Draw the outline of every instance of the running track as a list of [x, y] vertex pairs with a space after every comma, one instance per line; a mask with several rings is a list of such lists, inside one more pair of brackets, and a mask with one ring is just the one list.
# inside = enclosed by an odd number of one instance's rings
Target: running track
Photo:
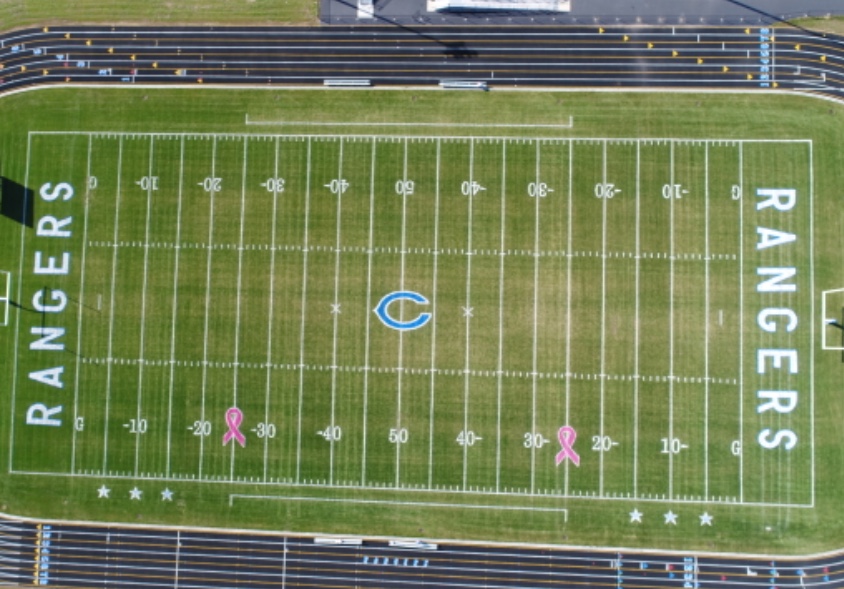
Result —
[[[0, 92], [36, 85], [74, 83], [300, 85], [339, 79], [367, 80], [376, 85], [434, 85], [444, 80], [486, 81], [491, 87], [536, 86], [577, 88], [614, 87], [801, 91], [844, 100], [844, 38], [797, 29], [735, 28], [519, 28], [368, 27], [228, 29], [56, 28], [12, 32], [0, 37]], [[437, 551], [391, 549], [382, 540], [347, 546], [314, 544], [313, 538], [266, 534], [6, 521], [0, 522], [0, 582], [88, 587], [158, 587], [375, 588], [536, 589], [548, 587], [643, 589], [669, 587], [729, 588], [844, 587], [844, 555], [789, 560], [686, 554], [626, 553], [442, 543]]]

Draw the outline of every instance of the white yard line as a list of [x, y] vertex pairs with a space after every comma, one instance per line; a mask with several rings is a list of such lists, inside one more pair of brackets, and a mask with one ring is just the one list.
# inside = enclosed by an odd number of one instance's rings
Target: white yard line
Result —
[[[209, 246], [207, 251], [206, 270], [206, 287], [203, 337], [203, 354], [201, 384], [201, 399], [200, 420], [203, 424], [206, 420], [206, 395], [208, 363], [208, 344], [210, 309], [211, 296], [212, 252], [214, 221], [214, 198], [215, 192], [213, 184], [208, 192], [210, 200], [209, 209], [208, 242]], [[198, 470], [198, 478], [202, 480], [203, 470], [204, 449], [205, 435], [200, 435], [200, 452]], [[214, 136], [212, 147], [211, 178], [215, 178], [216, 168], [216, 156], [217, 140]]]
[[[532, 436], [536, 436], [537, 432], [537, 379], [538, 357], [538, 317], [539, 295], [540, 217], [540, 196], [535, 193], [534, 198], [535, 217], [534, 232], [533, 312], [532, 321], [532, 348], [531, 413], [531, 428]], [[536, 444], [531, 444], [530, 493], [535, 494], [536, 462]], [[537, 185], [541, 182], [540, 175], [540, 140], [535, 141], [535, 181]]]
[[[118, 249], [114, 249], [112, 258], [111, 283], [109, 314], [109, 322], [107, 355], [110, 359], [113, 354], [114, 316]], [[107, 368], [105, 408], [104, 415], [104, 438], [102, 474], [108, 474], [107, 466], [110, 410], [110, 395], [112, 376], [112, 368], [110, 363]], [[122, 135], [118, 141], [118, 155], [115, 208], [114, 227], [114, 241], [118, 242], [119, 219], [122, 167], [123, 143]]]
[[[149, 264], [149, 254], [150, 230], [152, 207], [152, 182], [148, 180], [147, 195], [147, 204], [145, 218], [143, 277], [142, 281], [141, 300], [139, 358], [144, 359], [145, 353], [146, 316]], [[143, 362], [139, 362], [138, 369], [137, 403], [136, 408], [136, 423], [135, 444], [134, 471], [136, 478], [139, 472], [140, 444], [142, 433], [140, 424], [142, 416], [143, 382], [144, 367]], [[154, 157], [154, 137], [150, 137], [148, 170], [147, 179], [151, 178], [153, 169]]]
[[704, 386], [704, 497], [709, 499], [709, 440], [710, 390], [709, 378], [710, 362], [710, 263], [710, 199], [709, 168], [709, 144], [705, 143], [705, 210], [704, 221], [706, 261], [705, 266], [705, 322], [704, 345], [704, 373], [706, 378]]
[[[568, 179], [567, 231], [567, 244], [566, 297], [566, 325], [565, 392], [565, 424], [570, 426], [571, 388], [571, 324], [572, 276], [572, 258], [571, 254], [573, 247], [572, 225], [573, 209], [573, 176], [574, 140], [569, 138]], [[567, 459], [564, 463], [564, 494], [569, 496], [569, 462]]]
[[[276, 257], [275, 247], [270, 252], [270, 265], [268, 295], [268, 327], [266, 349], [266, 369], [264, 409], [264, 423], [269, 424], [270, 397], [272, 380], [272, 367], [274, 312]], [[278, 184], [274, 182], [271, 228], [271, 243], [275, 245], [277, 228], [278, 192]], [[265, 435], [263, 442], [263, 482], [267, 481], [268, 474], [269, 436]], [[279, 152], [280, 138], [276, 138], [274, 150], [274, 165], [273, 178], [279, 178]]]
[[744, 183], [743, 142], [739, 142], [738, 146], [739, 164], [739, 182], [741, 198], [739, 202], [739, 234], [738, 238], [739, 254], [739, 321], [738, 325], [739, 335], [739, 440], [742, 450], [739, 454], [739, 499], [744, 502], [744, 434], [744, 409], [743, 405], [744, 379], [744, 339], [743, 335], [744, 317], [744, 257], [743, 250], [744, 210], [745, 188]]
[[[238, 407], [239, 371], [240, 336], [241, 317], [242, 273], [246, 192], [248, 157], [248, 138], [243, 138], [243, 154], [241, 200], [239, 224], [238, 258], [237, 269], [236, 296], [236, 311], [234, 340], [233, 385], [233, 407]], [[235, 448], [237, 444], [231, 442], [230, 459], [230, 479], [234, 480], [235, 454]]]
[[[396, 427], [397, 431], [402, 431], [402, 403], [403, 357], [403, 331], [399, 330], [399, 335], [397, 383], [397, 390]], [[406, 229], [406, 203], [407, 197], [403, 189], [401, 197], [402, 201], [401, 249], [400, 250], [400, 291], [404, 291], [405, 275]], [[402, 443], [399, 439], [396, 444], [395, 488], [400, 486], [401, 449]], [[407, 181], [407, 139], [405, 138], [404, 142], [403, 165], [403, 182]]]
[[[599, 428], [601, 443], [603, 444], [605, 433], [606, 359], [606, 309], [607, 287], [607, 259], [606, 255], [607, 245], [607, 194], [602, 199], [602, 235], [601, 278], [601, 299], [600, 356], [600, 415]], [[604, 495], [604, 453], [602, 444], [599, 454], [599, 497]], [[602, 146], [602, 183], [607, 186], [607, 141], [605, 140]]]
[[299, 356], [300, 370], [298, 397], [296, 464], [296, 482], [301, 482], [301, 455], [303, 402], [304, 398], [305, 348], [305, 338], [307, 291], [308, 267], [308, 246], [309, 234], [308, 230], [310, 201], [312, 141], [308, 137], [307, 144], [306, 183], [305, 199], [306, 197], [303, 242], [303, 261], [300, 336], [300, 352]]
[[363, 427], [362, 446], [361, 479], [362, 485], [366, 484], [367, 470], [366, 472], [367, 457], [369, 384], [371, 349], [371, 341], [370, 337], [372, 308], [372, 276], [374, 233], [375, 183], [376, 161], [376, 151], [377, 141], [373, 139], [371, 145], [370, 179], [369, 196], [369, 225], [367, 247], [367, 272], [365, 334], [363, 393], [363, 410], [362, 421]]
[[639, 377], [640, 361], [639, 357], [640, 335], [640, 298], [641, 262], [640, 258], [641, 244], [641, 213], [640, 209], [641, 201], [641, 142], [636, 142], [636, 165], [635, 246], [636, 253], [635, 262], [635, 309], [634, 332], [634, 347], [633, 351], [634, 363], [633, 397], [634, 406], [633, 443], [634, 448], [633, 473], [633, 497], [638, 498], [638, 463], [639, 441]]
[[[333, 434], [335, 426], [336, 416], [337, 362], [338, 328], [339, 313], [335, 311], [339, 307], [341, 240], [342, 210], [342, 190], [337, 193], [336, 218], [336, 226], [335, 253], [333, 310], [332, 343], [331, 395], [330, 406], [330, 426], [332, 434], [329, 443], [329, 484], [333, 484], [334, 476], [335, 437]], [[342, 136], [340, 140], [338, 164], [338, 178], [343, 178], [344, 148], [344, 142]]]
[[[175, 369], [175, 355], [178, 300], [178, 287], [180, 252], [180, 248], [176, 247], [174, 257], [173, 292], [171, 323], [170, 364], [168, 393], [166, 474], [170, 476], [171, 468], [172, 424]], [[176, 227], [176, 244], [180, 243], [181, 233], [182, 198], [183, 193], [185, 137], [181, 136], [180, 144], [179, 181], [178, 187]]]
[[670, 218], [669, 225], [670, 246], [669, 271], [669, 365], [669, 405], [668, 410], [669, 414], [668, 457], [669, 462], [668, 485], [668, 499], [673, 499], [673, 468], [674, 412], [674, 305], [675, 287], [674, 283], [675, 273], [674, 257], [675, 249], [675, 241], [674, 196], [673, 191], [675, 184], [675, 142], [670, 141], [670, 183], [672, 187], [671, 197], [669, 201], [669, 214]]
[[435, 203], [434, 216], [433, 270], [431, 312], [433, 317], [432, 326], [431, 349], [430, 399], [429, 412], [430, 417], [429, 424], [428, 476], [428, 489], [433, 488], [433, 469], [435, 409], [436, 364], [437, 312], [438, 263], [439, 257], [439, 221], [440, 187], [441, 141], [438, 137], [436, 141]]
[[85, 289], [85, 273], [87, 246], [89, 203], [91, 189], [89, 179], [91, 175], [92, 147], [93, 138], [89, 135], [88, 139], [86, 173], [86, 184], [84, 209], [82, 254], [80, 268], [80, 284], [78, 304], [76, 355], [76, 365], [74, 383], [74, 394], [73, 409], [74, 425], [72, 429], [71, 456], [71, 472], [75, 472], [77, 439], [78, 429], [76, 425], [78, 417], [80, 374], [80, 362], [82, 354], [82, 332]]
[[505, 247], [506, 182], [506, 149], [507, 143], [505, 140], [502, 144], [502, 166], [500, 223], [501, 228], [499, 250], [499, 281], [498, 346], [496, 388], [496, 492], [500, 492], [501, 458], [501, 447], [502, 433], [501, 428], [502, 410], [503, 374], [504, 326], [504, 291]]
[[474, 140], [470, 140], [469, 167], [469, 179], [468, 212], [467, 235], [467, 267], [466, 271], [465, 326], [464, 387], [463, 396], [463, 433], [464, 437], [463, 452], [463, 467], [462, 480], [463, 490], [467, 489], [468, 465], [468, 444], [464, 442], [468, 429], [469, 396], [470, 384], [470, 346], [471, 324], [471, 289], [472, 245], [473, 206], [474, 176], [474, 153], [475, 145]]

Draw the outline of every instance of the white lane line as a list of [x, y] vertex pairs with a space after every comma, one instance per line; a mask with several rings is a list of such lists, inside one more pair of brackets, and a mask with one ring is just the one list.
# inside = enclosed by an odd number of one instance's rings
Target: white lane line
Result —
[[[168, 389], [167, 434], [166, 475], [170, 477], [171, 469], [172, 429], [175, 368], [175, 357], [178, 299], [178, 288], [180, 253], [180, 248], [175, 248], [174, 260], [173, 289], [171, 325], [170, 352], [170, 365]], [[179, 180], [177, 198], [176, 235], [175, 242], [179, 244], [181, 237], [181, 224], [184, 171], [185, 137], [181, 136], [180, 144]]]
[[[669, 355], [669, 405], [668, 409], [669, 415], [668, 454], [669, 467], [668, 480], [668, 499], [673, 499], [674, 466], [673, 462], [674, 454], [673, 449], [674, 431], [674, 306], [675, 286], [674, 282], [675, 274], [674, 254], [675, 250], [675, 209], [674, 205], [675, 197], [672, 191], [669, 201], [669, 234], [670, 238], [669, 281]], [[673, 139], [670, 143], [670, 182], [673, 191], [675, 185], [675, 144]]]
[[710, 369], [710, 265], [709, 257], [710, 253], [710, 193], [709, 170], [709, 144], [706, 142], [704, 155], [705, 165], [705, 206], [704, 223], [706, 260], [705, 265], [705, 304], [704, 357], [704, 373], [707, 378], [704, 385], [704, 497], [709, 499], [709, 428], [710, 406], [710, 387], [708, 378]]
[[[109, 322], [107, 356], [113, 357], [114, 317], [118, 251], [116, 247], [113, 252], [112, 261], [110, 302], [109, 311]], [[112, 370], [110, 365], [107, 369], [105, 409], [104, 414], [103, 455], [102, 472], [107, 474], [110, 406], [110, 396], [112, 377]], [[122, 173], [123, 137], [121, 136], [118, 141], [118, 154], [114, 226], [114, 241], [118, 242], [119, 218]]]

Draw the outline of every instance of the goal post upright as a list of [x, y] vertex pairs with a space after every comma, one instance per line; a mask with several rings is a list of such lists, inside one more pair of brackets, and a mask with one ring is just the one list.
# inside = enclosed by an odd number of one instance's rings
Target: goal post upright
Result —
[[8, 271], [0, 270], [0, 275], [3, 275], [5, 284], [5, 288], [1, 297], [0, 295], [0, 302], [3, 306], [2, 318], [2, 322], [0, 322], [0, 327], [8, 326], [9, 318], [9, 308], [11, 288], [11, 273]]

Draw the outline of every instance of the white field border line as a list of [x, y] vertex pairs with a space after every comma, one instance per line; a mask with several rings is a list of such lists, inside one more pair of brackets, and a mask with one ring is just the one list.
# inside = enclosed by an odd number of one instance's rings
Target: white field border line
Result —
[[[342, 136], [347, 139], [368, 140], [393, 140], [399, 137], [414, 141], [466, 141], [479, 138], [485, 141], [502, 141], [514, 143], [537, 140], [544, 142], [558, 143], [562, 140], [558, 138], [536, 137], [489, 136], [478, 137], [466, 135], [391, 135], [342, 133], [338, 134], [296, 133], [217, 133], [169, 132], [91, 131], [31, 131], [30, 135], [80, 135], [114, 139], [120, 136], [129, 136], [135, 138], [147, 136], [153, 136], [170, 139], [184, 137], [195, 139], [208, 139], [212, 138], [235, 139], [246, 137], [254, 139], [272, 139], [279, 137], [297, 139], [336, 139]], [[578, 137], [563, 140], [575, 143], [586, 144], [607, 140], [612, 144], [625, 144], [632, 145], [640, 142], [646, 145], [656, 144], [662, 142], [676, 141], [680, 145], [699, 145], [706, 143], [728, 146], [736, 146], [744, 144], [810, 144], [812, 139], [731, 139], [710, 137], [706, 138], [656, 137], [636, 138]]]
[[[602, 445], [605, 438], [606, 356], [606, 309], [607, 287], [607, 259], [606, 255], [607, 247], [607, 198], [605, 192], [601, 205], [602, 209], [601, 282], [601, 290], [600, 367], [599, 434]], [[604, 496], [604, 450], [599, 452], [599, 495]], [[602, 143], [602, 185], [607, 186], [607, 140]]]
[[87, 249], [88, 217], [91, 188], [88, 180], [91, 176], [92, 146], [93, 138], [89, 136], [88, 138], [86, 172], [86, 182], [84, 210], [82, 255], [80, 266], [80, 282], [78, 312], [77, 322], [76, 363], [74, 382], [73, 417], [74, 421], [72, 430], [71, 451], [71, 472], [75, 472], [77, 437], [78, 433], [77, 426], [79, 399], [80, 367], [82, 351], [82, 330], [85, 288], [85, 273]]
[[[269, 424], [270, 395], [272, 382], [272, 357], [273, 349], [272, 345], [273, 339], [275, 283], [276, 277], [276, 252], [274, 247], [270, 254], [270, 264], [268, 296], [268, 310], [267, 353], [264, 407], [264, 423]], [[278, 192], [278, 183], [274, 182], [271, 228], [271, 243], [275, 246], [277, 228]], [[268, 454], [269, 436], [265, 435], [263, 442], [263, 467], [262, 480], [267, 483], [268, 471]], [[273, 178], [278, 179], [280, 137], [274, 140], [274, 163]]]
[[638, 469], [639, 447], [639, 374], [640, 317], [641, 255], [641, 216], [640, 212], [641, 198], [641, 144], [637, 143], [636, 147], [635, 222], [635, 306], [634, 347], [633, 351], [634, 367], [633, 402], [634, 406], [633, 425], [633, 497], [638, 498]]
[[500, 223], [501, 227], [500, 238], [499, 273], [499, 286], [498, 301], [499, 305], [498, 322], [498, 353], [496, 365], [497, 376], [496, 383], [496, 397], [497, 401], [496, 422], [496, 492], [500, 491], [501, 457], [501, 431], [502, 409], [503, 377], [504, 323], [504, 282], [505, 256], [504, 252], [505, 238], [506, 188], [506, 150], [507, 142], [502, 142], [502, 166]]
[[[10, 408], [11, 417], [9, 428], [9, 440], [8, 471], [13, 472], [15, 422], [16, 398], [18, 374], [20, 343], [21, 312], [16, 313], [15, 340], [12, 367], [12, 390]], [[23, 302], [23, 292], [24, 262], [26, 250], [26, 224], [21, 222], [20, 253], [18, 289], [18, 300]], [[30, 174], [32, 131], [27, 134], [26, 165], [24, 185], [29, 186]], [[24, 190], [24, 211], [28, 204], [25, 197], [28, 193]], [[32, 198], [36, 197], [33, 192]]]
[[246, 112], [244, 125], [279, 126], [333, 127], [364, 127], [369, 128], [386, 127], [418, 127], [437, 128], [441, 127], [454, 128], [469, 128], [486, 129], [490, 128], [527, 129], [573, 129], [573, 117], [569, 116], [569, 123], [561, 124], [482, 124], [447, 122], [440, 123], [436, 122], [319, 122], [297, 121], [261, 121], [249, 120], [249, 116]]
[[369, 391], [369, 381], [371, 354], [371, 341], [372, 277], [374, 230], [376, 159], [377, 142], [371, 140], [370, 170], [368, 236], [367, 247], [367, 276], [365, 316], [365, 342], [364, 359], [363, 398], [362, 430], [364, 434], [362, 438], [361, 481], [366, 485], [367, 443], [367, 438]]
[[297, 483], [301, 481], [301, 453], [304, 386], [305, 356], [305, 338], [306, 316], [308, 265], [309, 224], [312, 157], [312, 138], [307, 138], [307, 160], [306, 165], [305, 212], [303, 236], [303, 259], [302, 284], [299, 363], [300, 367], [298, 390], [297, 429], [296, 464], [296, 479]]
[[[540, 219], [539, 206], [540, 197], [538, 193], [534, 195], [534, 237], [533, 308], [532, 324], [531, 381], [531, 430], [532, 436], [536, 436], [537, 410], [537, 378], [538, 356], [538, 322], [539, 290], [539, 271]], [[536, 456], [536, 444], [531, 444], [531, 466], [530, 470], [531, 476], [531, 494], [535, 494]], [[538, 186], [541, 181], [540, 176], [540, 143], [536, 140], [535, 149], [535, 182]]]
[[[215, 193], [213, 180], [209, 194], [210, 203], [209, 208], [208, 245], [206, 264], [206, 284], [203, 339], [203, 353], [201, 387], [201, 419], [203, 426], [206, 420], [206, 395], [208, 364], [208, 344], [210, 309], [212, 284], [211, 280], [212, 268], [212, 252], [214, 220], [214, 201]], [[202, 479], [203, 472], [204, 450], [205, 435], [200, 435], [200, 452], [197, 478]], [[216, 162], [217, 138], [214, 136], [212, 146], [211, 173], [211, 179], [216, 178]]]
[[[403, 356], [403, 330], [399, 330], [398, 337], [397, 387], [396, 396], [396, 428], [399, 433], [396, 444], [395, 487], [400, 487], [401, 459], [401, 448], [402, 414]], [[406, 191], [402, 190], [402, 196], [401, 247], [400, 252], [400, 291], [404, 291], [405, 278], [406, 248], [406, 204], [407, 198]], [[403, 165], [402, 182], [407, 183], [407, 140], [405, 137], [403, 148]], [[400, 315], [403, 320], [403, 304], [400, 308]]]
[[431, 310], [433, 318], [432, 324], [430, 377], [429, 430], [428, 466], [428, 489], [433, 488], [435, 402], [436, 398], [436, 364], [437, 352], [436, 348], [437, 334], [436, 328], [438, 320], [437, 313], [437, 298], [439, 255], [439, 225], [440, 191], [441, 140], [437, 138], [436, 145], [435, 190], [434, 229], [433, 242], [433, 265], [432, 288]]
[[[237, 275], [236, 290], [236, 307], [234, 343], [233, 398], [233, 407], [238, 407], [239, 370], [242, 294], [242, 275], [246, 196], [248, 157], [248, 138], [243, 138], [243, 157], [239, 227]], [[230, 478], [234, 479], [235, 457], [235, 448], [237, 444], [232, 443], [230, 453]]]
[[[816, 313], [815, 280], [814, 245], [814, 197], [815, 193], [813, 141], [809, 141], [808, 145], [809, 153], [809, 221], [810, 227], [809, 236], [809, 258], [811, 283], [810, 312], [811, 316], [810, 331], [810, 365], [815, 367], [815, 345]], [[815, 474], [815, 457], [816, 453], [815, 438], [815, 380], [814, 369], [810, 373], [810, 436], [811, 470], [810, 488], [811, 494], [810, 503], [814, 508], [815, 502]]]
[[[114, 318], [114, 308], [116, 288], [117, 260], [119, 250], [114, 248], [112, 258], [110, 304], [109, 311], [108, 348], [107, 357], [113, 357]], [[107, 469], [110, 405], [110, 395], [112, 375], [112, 370], [110, 366], [107, 370], [104, 427], [103, 441], [104, 440], [102, 473], [107, 474]], [[118, 240], [120, 202], [121, 192], [123, 144], [123, 136], [118, 138], [118, 154], [114, 227], [114, 240]]]
[[473, 213], [474, 197], [474, 170], [475, 142], [471, 139], [469, 147], [469, 188], [467, 198], [468, 208], [466, 274], [465, 324], [464, 380], [463, 403], [463, 429], [464, 441], [462, 449], [463, 459], [462, 486], [466, 491], [468, 480], [468, 443], [466, 439], [469, 419], [470, 374], [471, 314], [471, 288]]
[[[166, 459], [166, 472], [169, 477], [171, 469], [172, 428], [174, 383], [175, 375], [175, 357], [178, 302], [178, 286], [180, 255], [180, 249], [176, 247], [174, 257], [173, 290], [172, 304], [170, 350], [170, 368], [168, 380], [167, 446]], [[184, 176], [185, 137], [183, 136], [180, 141], [179, 179], [177, 201], [176, 236], [177, 244], [181, 237], [181, 224]]]
[[[303, 483], [275, 481], [265, 483], [247, 478], [236, 478], [235, 482], [260, 487], [355, 490], [409, 494], [417, 493], [423, 495], [441, 494], [471, 496], [519, 497], [532, 501], [545, 498], [552, 500], [562, 498], [595, 501], [620, 501], [629, 502], [634, 499], [628, 492], [619, 495], [609, 494], [600, 497], [596, 494], [569, 494], [559, 493], [552, 489], [531, 496], [528, 489], [495, 492], [491, 487], [486, 490], [476, 490], [472, 487], [465, 491], [453, 485], [430, 489], [424, 486], [412, 487], [403, 487], [350, 484], [328, 486], [322, 483]], [[184, 476], [141, 475], [135, 479], [130, 471], [124, 474], [74, 473], [62, 473], [46, 471], [12, 470], [10, 474], [32, 476], [43, 476], [84, 479], [133, 480], [168, 482], [200, 482], [204, 484], [216, 484], [233, 485], [227, 477], [197, 479], [193, 473], [188, 473]], [[688, 495], [667, 500], [663, 494], [654, 494], [650, 496], [642, 494], [635, 501], [659, 503], [663, 505], [667, 503], [697, 505], [714, 504], [736, 506], [810, 509], [814, 507], [811, 503], [784, 503], [741, 501], [728, 496], [707, 498], [700, 496]]]
[[[329, 442], [329, 483], [333, 485], [334, 475], [335, 447], [335, 434], [337, 382], [337, 362], [338, 328], [339, 313], [336, 311], [339, 307], [340, 276], [341, 266], [341, 245], [342, 205], [343, 195], [342, 190], [338, 190], [336, 209], [336, 226], [334, 278], [334, 291], [332, 313], [333, 317], [332, 334], [332, 359], [331, 382], [330, 415], [330, 426], [331, 436]], [[343, 179], [344, 151], [344, 143], [341, 137], [339, 146], [338, 169], [338, 178]]]
[[5, 277], [5, 293], [3, 297], [0, 297], [0, 302], [4, 302], [4, 317], [2, 323], [0, 323], [0, 326], [7, 326], [9, 321], [9, 305], [11, 286], [11, 273], [8, 271], [0, 271]]
[[[146, 316], [148, 282], [149, 272], [149, 256], [150, 230], [152, 206], [152, 183], [150, 181], [147, 189], [147, 204], [145, 216], [143, 270], [141, 297], [141, 305], [139, 355], [140, 359], [145, 356]], [[144, 368], [143, 363], [139, 361], [138, 372], [136, 419], [134, 468], [135, 477], [139, 471], [141, 433], [142, 406], [143, 392], [143, 378]], [[154, 147], [155, 137], [150, 137], [149, 148], [148, 177], [152, 176], [154, 157]]]
[[420, 506], [431, 507], [483, 509], [510, 511], [549, 512], [567, 514], [568, 508], [555, 508], [490, 505], [479, 505], [456, 503], [415, 502], [380, 500], [354, 499], [307, 497], [298, 497], [263, 495], [229, 494], [229, 506], [232, 506], [235, 499], [248, 500], [275, 500], [308, 501], [336, 503], [371, 504], [377, 504], [412, 507]]

